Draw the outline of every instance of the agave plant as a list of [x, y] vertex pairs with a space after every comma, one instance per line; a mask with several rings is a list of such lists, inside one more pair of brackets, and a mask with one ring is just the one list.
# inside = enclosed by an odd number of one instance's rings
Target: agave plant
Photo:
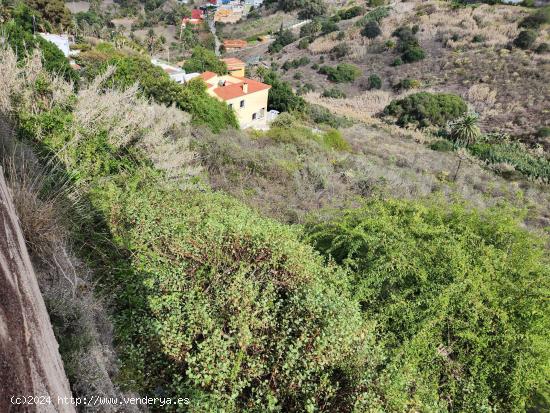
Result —
[[450, 135], [454, 142], [460, 145], [464, 145], [465, 146], [474, 144], [481, 135], [481, 131], [477, 124], [479, 117], [475, 112], [470, 112], [455, 121], [450, 123]]

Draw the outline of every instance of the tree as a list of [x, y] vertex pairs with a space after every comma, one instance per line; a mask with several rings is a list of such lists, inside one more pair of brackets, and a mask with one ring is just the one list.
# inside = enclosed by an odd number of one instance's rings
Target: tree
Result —
[[27, 0], [26, 2], [29, 7], [37, 11], [42, 17], [45, 20], [58, 30], [62, 30], [66, 29], [72, 25], [72, 21], [71, 14], [63, 0]]
[[260, 70], [258, 74], [262, 77], [262, 81], [272, 86], [269, 91], [268, 100], [268, 108], [276, 110], [280, 112], [299, 111], [303, 110], [306, 106], [304, 99], [294, 93], [290, 84], [280, 79], [275, 71]]
[[453, 141], [460, 145], [466, 146], [475, 144], [477, 140], [481, 134], [481, 132], [477, 124], [479, 117], [476, 113], [471, 112], [458, 119], [450, 123], [450, 135]]
[[327, 11], [327, 7], [323, 0], [307, 0], [299, 13], [299, 17], [302, 19], [310, 19], [315, 17], [324, 15]]
[[227, 73], [227, 65], [217, 57], [214, 52], [203, 47], [199, 46], [194, 48], [191, 57], [187, 59], [183, 67], [188, 73], [197, 72], [201, 73], [206, 71], [210, 71], [221, 75]]
[[378, 23], [377, 22], [373, 20], [374, 21], [368, 21], [365, 26], [361, 32], [362, 35], [370, 39], [373, 39], [381, 35], [382, 33]]
[[[306, 224], [307, 239], [326, 257], [344, 265], [351, 274], [352, 293], [359, 302], [365, 318], [375, 320], [379, 344], [386, 349], [386, 358], [370, 385], [376, 394], [368, 403], [369, 411], [396, 412], [413, 411], [464, 412], [495, 411], [524, 412], [533, 394], [544, 389], [548, 372], [550, 315], [547, 298], [549, 292], [550, 266], [545, 245], [549, 240], [527, 232], [521, 223], [522, 215], [510, 210], [473, 211], [466, 205], [373, 200], [359, 207], [329, 216]], [[376, 399], [383, 405], [374, 409]]]

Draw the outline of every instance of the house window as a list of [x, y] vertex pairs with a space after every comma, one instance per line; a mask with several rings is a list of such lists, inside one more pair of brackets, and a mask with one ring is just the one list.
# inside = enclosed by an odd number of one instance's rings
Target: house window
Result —
[[252, 120], [256, 120], [257, 116], [256, 112], [255, 114], [254, 112], [252, 115]]
[[231, 103], [228, 105], [231, 110], [233, 109], [233, 104]]
[[240, 102], [240, 108], [244, 108], [245, 106], [245, 102], [246, 101], [242, 100]]

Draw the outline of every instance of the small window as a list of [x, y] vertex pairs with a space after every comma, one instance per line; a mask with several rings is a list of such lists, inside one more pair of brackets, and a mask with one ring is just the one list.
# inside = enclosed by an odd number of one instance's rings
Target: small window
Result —
[[257, 116], [256, 112], [255, 114], [254, 112], [252, 115], [252, 120], [256, 120]]
[[231, 103], [228, 105], [230, 109], [233, 109], [233, 104]]
[[246, 101], [242, 100], [240, 102], [240, 108], [244, 108], [245, 106], [245, 102]]

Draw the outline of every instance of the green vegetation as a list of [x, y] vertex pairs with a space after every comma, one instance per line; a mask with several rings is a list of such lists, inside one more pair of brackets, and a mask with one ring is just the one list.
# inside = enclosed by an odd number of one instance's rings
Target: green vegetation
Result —
[[536, 11], [530, 15], [526, 17], [520, 22], [519, 27], [523, 28], [532, 29], [537, 29], [546, 24], [550, 24], [550, 5], [545, 7], [541, 8]]
[[36, 49], [40, 50], [42, 57], [42, 61], [47, 71], [51, 73], [57, 73], [67, 80], [78, 82], [79, 77], [77, 72], [71, 68], [68, 60], [58, 48], [52, 43], [38, 36], [32, 35], [32, 22], [29, 27], [28, 19], [32, 20], [33, 12], [25, 6], [20, 6], [13, 11], [13, 18], [5, 23], [0, 25], [0, 29], [7, 45], [18, 52], [17, 56], [19, 60], [23, 59], [26, 55]]
[[376, 21], [372, 20], [373, 21], [368, 21], [365, 26], [361, 32], [362, 35], [370, 39], [373, 39], [381, 35], [382, 33], [378, 23]]
[[374, 21], [378, 23], [390, 14], [391, 8], [386, 6], [381, 6], [374, 9], [370, 11], [364, 16], [356, 22], [357, 27], [362, 27], [366, 25], [370, 21]]
[[532, 30], [524, 30], [523, 32], [522, 30], [514, 40], [514, 45], [522, 49], [528, 49], [532, 48], [535, 42], [538, 35], [536, 31]]
[[508, 139], [504, 139], [500, 136], [487, 135], [477, 143], [467, 148], [474, 155], [492, 165], [497, 165], [501, 164], [510, 165], [516, 171], [529, 178], [539, 180], [546, 183], [550, 183], [550, 159], [543, 155], [536, 155], [530, 152], [525, 146], [518, 142], [513, 142]]
[[322, 94], [322, 97], [334, 98], [337, 99], [342, 98], [346, 98], [346, 94], [344, 92], [337, 88], [334, 87], [329, 89], [325, 89]]
[[481, 135], [481, 132], [477, 124], [479, 117], [476, 113], [469, 113], [450, 123], [450, 138], [458, 145], [466, 146], [475, 144], [478, 139]]
[[401, 58], [404, 63], [412, 63], [421, 60], [425, 58], [425, 51], [421, 48], [415, 35], [418, 29], [413, 30], [412, 28], [406, 27], [399, 27], [392, 35], [398, 38], [397, 50], [402, 53]]
[[378, 380], [368, 388], [377, 395], [364, 403], [371, 409], [376, 405], [380, 411], [408, 411], [411, 405], [420, 411], [479, 411], [486, 408], [502, 411], [523, 411], [535, 388], [543, 388], [548, 366], [548, 347], [545, 339], [549, 321], [546, 301], [550, 268], [545, 255], [545, 241], [524, 231], [514, 211], [488, 211], [482, 214], [460, 205], [372, 200], [361, 207], [337, 214], [332, 220], [314, 221], [306, 226], [307, 239], [321, 252], [347, 268], [352, 275], [351, 286], [353, 297], [359, 301], [365, 318], [376, 320], [379, 337], [387, 357], [382, 363]]
[[446, 139], [438, 139], [430, 144], [430, 149], [437, 151], [444, 152], [449, 152], [454, 150], [455, 148], [453, 144], [453, 143]]
[[288, 70], [292, 68], [296, 69], [302, 66], [304, 66], [310, 63], [310, 59], [306, 56], [301, 56], [303, 57], [291, 60], [284, 61], [286, 62], [280, 67], [284, 70]]
[[411, 123], [417, 123], [423, 127], [431, 125], [441, 126], [445, 126], [447, 122], [458, 118], [466, 112], [467, 106], [461, 97], [452, 94], [419, 92], [408, 96], [402, 99], [392, 101], [382, 112], [386, 115], [390, 115], [397, 118], [397, 123], [402, 126]]
[[287, 82], [280, 79], [276, 72], [265, 70], [258, 73], [262, 78], [262, 81], [272, 86], [269, 92], [268, 103], [268, 108], [276, 110], [280, 112], [299, 111], [303, 110], [306, 104], [304, 99], [294, 93], [290, 84]]
[[341, 20], [347, 20], [361, 15], [365, 13], [365, 9], [361, 6], [354, 6], [344, 9], [340, 9], [336, 14], [337, 17]]
[[377, 89], [381, 89], [382, 85], [382, 81], [380, 77], [376, 74], [371, 74], [368, 79], [368, 89], [371, 90]]
[[197, 72], [200, 73], [210, 71], [221, 75], [227, 73], [227, 67], [225, 63], [219, 59], [217, 57], [214, 52], [199, 46], [194, 48], [191, 57], [185, 61], [183, 68], [189, 73]]
[[[204, 82], [197, 78], [185, 85], [181, 85], [171, 80], [167, 74], [159, 67], [152, 65], [149, 60], [136, 56], [124, 56], [113, 52], [99, 53], [95, 51], [81, 53], [80, 60], [88, 77], [92, 78], [105, 71], [109, 65], [116, 69], [113, 75], [108, 80], [109, 85], [121, 88], [128, 88], [137, 82], [143, 94], [157, 102], [168, 105], [175, 103], [181, 109], [188, 112], [192, 115], [194, 124], [205, 124], [215, 132], [230, 127], [239, 127], [234, 112], [224, 103], [207, 94]], [[199, 56], [209, 56], [211, 52], [201, 48], [197, 54], [193, 64], [198, 64]], [[224, 64], [218, 68], [226, 68]]]
[[361, 76], [362, 72], [360, 68], [352, 64], [346, 63], [339, 63], [336, 67], [332, 67], [324, 65], [319, 68], [319, 73], [326, 75], [329, 80], [336, 83], [352, 82]]
[[275, 36], [275, 41], [269, 45], [268, 51], [271, 53], [277, 53], [283, 49], [287, 45], [292, 43], [297, 40], [293, 33], [289, 29], [284, 30], [282, 24], [279, 30]]

